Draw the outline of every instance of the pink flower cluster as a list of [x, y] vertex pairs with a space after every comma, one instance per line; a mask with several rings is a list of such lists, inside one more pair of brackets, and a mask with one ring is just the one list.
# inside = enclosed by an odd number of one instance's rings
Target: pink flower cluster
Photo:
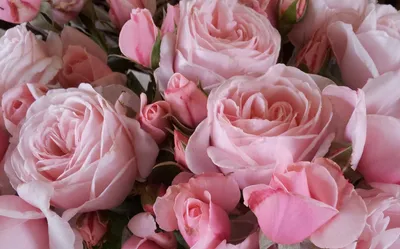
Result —
[[[400, 86], [400, 14], [394, 7], [367, 0], [181, 0], [173, 5], [154, 0], [109, 0], [105, 1], [57, 0], [48, 1], [0, 0], [0, 19], [17, 25], [5, 31], [0, 40], [0, 247], [18, 249], [78, 249], [89, 248], [154, 249], [272, 249], [288, 246], [295, 248], [367, 249], [400, 249]], [[43, 19], [52, 21], [44, 26]]]

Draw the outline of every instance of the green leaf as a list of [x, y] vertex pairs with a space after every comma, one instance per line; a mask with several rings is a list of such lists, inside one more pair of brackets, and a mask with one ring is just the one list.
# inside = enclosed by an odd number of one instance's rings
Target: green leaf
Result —
[[149, 103], [153, 102], [153, 101], [155, 98], [157, 91], [157, 85], [154, 77], [153, 74], [150, 74], [151, 80], [148, 85], [147, 89], [145, 93], [146, 93], [147, 97]]
[[126, 227], [129, 221], [129, 217], [125, 215], [122, 215], [109, 211], [108, 210], [107, 215], [109, 219], [108, 228], [108, 230], [103, 239], [104, 239], [104, 243], [100, 246], [97, 248], [110, 249], [120, 249], [122, 246], [122, 240], [121, 240], [124, 228]]
[[159, 66], [160, 58], [161, 40], [161, 32], [159, 31], [155, 42], [153, 46], [152, 52], [151, 55], [151, 68], [154, 70], [158, 68]]
[[178, 245], [178, 249], [189, 249], [190, 247], [186, 242], [180, 232], [176, 230], [177, 231], [174, 231], [175, 238], [177, 239]]

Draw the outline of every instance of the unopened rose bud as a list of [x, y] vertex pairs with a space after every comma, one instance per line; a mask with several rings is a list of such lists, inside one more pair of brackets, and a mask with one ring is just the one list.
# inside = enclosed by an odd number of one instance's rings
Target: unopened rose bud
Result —
[[191, 128], [195, 127], [202, 121], [207, 117], [207, 97], [205, 93], [199, 88], [198, 88], [197, 84], [187, 79], [182, 75], [176, 72], [169, 80], [167, 88], [164, 93], [165, 100], [171, 105], [172, 113], [178, 120], [187, 126]]
[[307, 7], [308, 3], [308, 0], [280, 0], [279, 5], [279, 29], [281, 33], [282, 34], [286, 34], [291, 30], [292, 26], [302, 20], [306, 12]]
[[319, 30], [314, 33], [312, 38], [299, 52], [296, 58], [296, 66], [300, 68], [306, 67], [308, 73], [318, 74], [326, 63], [328, 58], [330, 54], [330, 45], [329, 41], [325, 32]]
[[23, 0], [0, 0], [0, 20], [2, 20], [13, 23], [19, 23], [28, 22], [34, 19], [40, 11], [41, 0], [21, 1]]
[[185, 148], [188, 142], [188, 140], [189, 138], [184, 135], [180, 132], [176, 130], [174, 132], [174, 153], [175, 161], [179, 163], [181, 165], [185, 167], [187, 167], [185, 156]]
[[143, 92], [140, 96], [141, 102], [140, 112], [138, 114], [138, 118], [137, 118], [141, 125], [142, 129], [143, 129], [152, 136], [152, 137], [159, 145], [163, 142], [167, 136], [167, 130], [171, 125], [167, 117], [171, 114], [171, 109], [169, 103], [165, 101], [158, 101], [154, 103], [147, 104], [147, 96]]
[[[153, 21], [152, 16], [149, 10], [145, 9], [133, 9], [131, 15], [131, 19], [126, 22], [123, 26], [120, 33], [119, 40], [119, 44], [121, 51], [125, 56], [134, 61], [146, 67], [153, 67], [152, 54], [153, 48], [156, 44], [157, 37], [159, 32]], [[140, 31], [140, 39], [137, 38], [138, 31]]]
[[108, 221], [102, 220], [105, 218], [101, 217], [101, 216], [99, 212], [88, 212], [90, 213], [85, 213], [80, 216], [77, 221], [77, 228], [83, 239], [85, 243], [88, 248], [92, 248], [92, 247], [100, 244], [103, 237], [107, 231], [108, 226], [107, 225]]

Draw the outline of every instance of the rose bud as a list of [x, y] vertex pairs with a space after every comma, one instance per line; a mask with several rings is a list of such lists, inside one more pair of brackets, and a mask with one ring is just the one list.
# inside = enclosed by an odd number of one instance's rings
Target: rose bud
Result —
[[40, 10], [41, 0], [31, 0], [27, 1], [27, 0], [21, 1], [23, 0], [13, 0], [15, 1], [7, 0], [0, 0], [0, 20], [2, 20], [13, 23], [19, 23], [28, 22], [34, 19]]
[[307, 4], [307, 0], [280, 0], [279, 9], [279, 13], [281, 18], [286, 15], [293, 15], [294, 14], [292, 11], [295, 5], [296, 15], [294, 19], [292, 16], [290, 16], [291, 21], [292, 19], [296, 20], [296, 22], [299, 22], [302, 18], [306, 12]]
[[[131, 19], [125, 23], [121, 30], [119, 38], [119, 44], [121, 51], [125, 56], [134, 61], [146, 67], [151, 67], [151, 56], [154, 44], [155, 44], [158, 33], [159, 32], [153, 21], [152, 16], [149, 10], [145, 9], [137, 9], [132, 9]], [[139, 30], [140, 36], [137, 35]]]
[[286, 35], [291, 30], [293, 25], [299, 22], [304, 16], [306, 12], [308, 0], [280, 0], [279, 5], [279, 29], [281, 33], [282, 34]]
[[188, 142], [189, 138], [187, 137], [177, 130], [175, 130], [174, 133], [174, 151], [175, 161], [179, 163], [181, 165], [185, 167], [187, 167], [186, 161], [185, 158], [185, 148]]
[[19, 85], [11, 89], [4, 93], [1, 102], [4, 124], [8, 132], [13, 136], [16, 130], [19, 123], [24, 119], [28, 109], [34, 101], [47, 93], [48, 87], [42, 84], [38, 83], [36, 84], [29, 84]]
[[188, 80], [182, 75], [176, 72], [170, 79], [168, 83], [167, 88], [164, 93], [164, 97], [167, 102], [171, 105], [172, 113], [175, 116], [184, 124], [192, 128], [196, 127], [197, 125], [207, 117], [207, 97], [205, 93], [193, 82]]
[[296, 58], [296, 67], [307, 66], [307, 73], [318, 74], [327, 61], [330, 54], [330, 45], [329, 41], [325, 32], [319, 30], [315, 32], [312, 38], [299, 52]]
[[110, 19], [116, 27], [120, 29], [130, 18], [131, 10], [134, 9], [138, 8], [142, 9], [146, 8], [147, 9], [153, 14], [155, 13], [157, 6], [156, 0], [107, 0], [107, 3], [108, 1], [110, 7], [109, 14]]
[[141, 102], [140, 112], [138, 114], [138, 118], [137, 118], [140, 123], [143, 130], [150, 134], [157, 143], [157, 144], [161, 144], [165, 139], [167, 135], [167, 128], [171, 127], [167, 117], [171, 112], [170, 104], [165, 101], [158, 101], [154, 103], [147, 105], [147, 96], [143, 92], [140, 96]]
[[95, 212], [85, 213], [80, 216], [77, 221], [77, 228], [83, 239], [85, 243], [88, 248], [92, 248], [92, 247], [100, 244], [103, 237], [107, 231], [108, 228], [107, 225], [108, 222], [103, 220], [99, 212]]

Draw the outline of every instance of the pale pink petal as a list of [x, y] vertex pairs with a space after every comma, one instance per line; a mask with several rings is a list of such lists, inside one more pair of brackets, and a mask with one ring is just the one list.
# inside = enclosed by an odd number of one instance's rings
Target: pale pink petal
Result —
[[337, 22], [330, 25], [328, 29], [328, 36], [334, 53], [338, 61], [344, 81], [347, 85], [354, 89], [361, 88], [365, 85], [368, 79], [379, 75], [378, 69], [376, 67], [374, 62], [368, 53], [363, 47], [354, 33], [351, 25], [341, 22]]
[[69, 26], [65, 26], [61, 34], [61, 39], [63, 43], [63, 48], [64, 52], [66, 51], [69, 46], [80, 46], [86, 49], [91, 55], [95, 56], [104, 62], [107, 62], [107, 53], [98, 45], [91, 39], [86, 35], [76, 29]]
[[372, 182], [394, 183], [398, 184], [400, 181], [400, 169], [398, 165], [400, 155], [396, 152], [399, 145], [400, 137], [400, 121], [392, 117], [376, 115], [367, 115], [367, 137], [364, 149], [364, 151], [359, 164], [358, 169], [363, 175], [367, 181]]
[[210, 137], [211, 127], [207, 119], [199, 124], [195, 131], [191, 136], [187, 145], [186, 150], [186, 160], [188, 167], [192, 172], [196, 174], [200, 174], [206, 172], [220, 172], [216, 166], [209, 157], [207, 153], [207, 150], [210, 145]]
[[131, 218], [130, 222], [129, 220], [128, 226], [129, 230], [133, 233], [133, 235], [144, 238], [150, 237], [150, 236], [154, 235], [157, 228], [156, 223], [153, 216], [149, 213], [144, 212], [138, 214]]
[[[338, 213], [339, 211], [321, 202], [290, 194], [281, 190], [275, 190], [266, 185], [254, 185], [244, 189], [243, 192], [245, 202], [256, 215], [261, 228], [264, 234], [270, 239], [275, 242], [285, 244], [291, 244], [298, 243], [310, 236], [314, 232]], [[294, 231], [293, 227], [298, 227]]]

